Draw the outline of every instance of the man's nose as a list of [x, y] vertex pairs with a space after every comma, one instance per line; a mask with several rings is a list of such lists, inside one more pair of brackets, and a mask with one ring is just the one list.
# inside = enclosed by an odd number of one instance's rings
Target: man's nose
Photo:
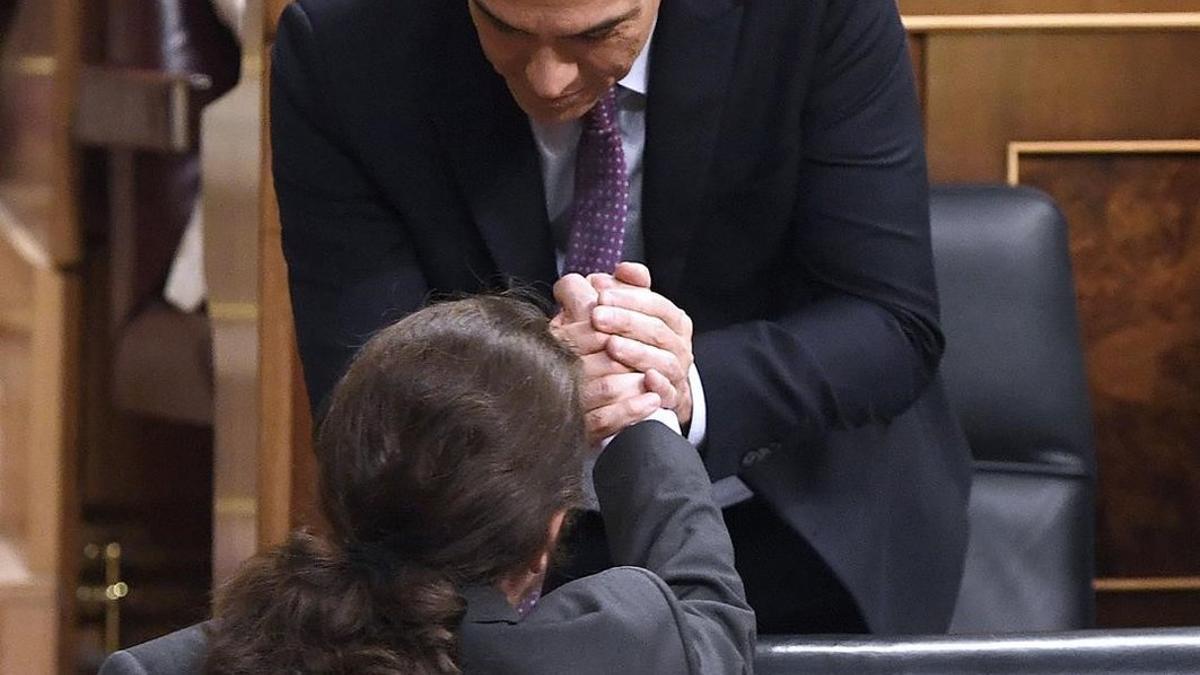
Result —
[[569, 92], [571, 84], [578, 78], [578, 66], [574, 61], [566, 58], [549, 47], [544, 47], [536, 50], [526, 68], [526, 75], [532, 90], [537, 96], [548, 99], [558, 97]]

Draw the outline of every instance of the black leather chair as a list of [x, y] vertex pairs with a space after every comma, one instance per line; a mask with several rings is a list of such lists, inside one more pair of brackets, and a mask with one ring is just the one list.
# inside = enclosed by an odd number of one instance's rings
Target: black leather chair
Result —
[[827, 675], [868, 675], [877, 673], [923, 675], [945, 674], [966, 675], [978, 673], [1036, 675], [1131, 674], [1171, 674], [1200, 673], [1200, 628], [1094, 631], [967, 636], [907, 637], [894, 639], [853, 637], [803, 638], [772, 637], [761, 640], [757, 646], [756, 675], [797, 675], [809, 673]]
[[947, 347], [942, 366], [943, 377], [972, 449], [976, 466], [969, 509], [970, 534], [966, 566], [951, 633], [1027, 632], [1088, 628], [1093, 623], [1093, 508], [1094, 447], [1067, 242], [1066, 223], [1048, 196], [1030, 189], [999, 186], [952, 186], [934, 188], [931, 203], [933, 246]]
[[945, 186], [934, 188], [931, 201], [933, 247], [947, 348], [942, 367], [943, 378], [973, 451], [975, 468], [969, 511], [970, 531], [966, 567], [950, 632], [964, 634], [938, 637], [770, 637], [760, 641], [757, 672], [772, 675], [800, 673], [1169, 673], [1200, 667], [1200, 630], [1044, 632], [1085, 628], [1093, 625], [1093, 569], [1094, 447], [1064, 219], [1048, 197], [1032, 189], [997, 186]]

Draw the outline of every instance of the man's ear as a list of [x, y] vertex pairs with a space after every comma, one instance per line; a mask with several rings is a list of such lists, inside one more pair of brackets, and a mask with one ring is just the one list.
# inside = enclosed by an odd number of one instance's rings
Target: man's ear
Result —
[[529, 571], [535, 575], [541, 575], [545, 573], [549, 566], [550, 556], [551, 552], [555, 549], [565, 521], [566, 513], [565, 509], [557, 512], [552, 516], [548, 528], [548, 534], [545, 549], [533, 560]]

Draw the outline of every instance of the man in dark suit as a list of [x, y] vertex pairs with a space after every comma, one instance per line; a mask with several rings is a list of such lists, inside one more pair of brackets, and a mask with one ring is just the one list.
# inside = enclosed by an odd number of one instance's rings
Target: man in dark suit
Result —
[[[645, 412], [619, 408], [643, 382], [636, 371], [659, 370], [682, 392], [676, 408], [718, 488], [760, 632], [924, 632], [945, 630], [956, 595], [965, 544], [968, 453], [935, 373], [942, 350], [928, 231], [927, 186], [919, 116], [903, 30], [893, 0], [594, 0], [302, 0], [283, 15], [274, 59], [272, 113], [274, 165], [298, 338], [311, 400], [317, 407], [352, 352], [374, 329], [420, 306], [431, 295], [529, 284], [547, 294], [571, 262], [579, 206], [569, 193], [600, 195], [599, 214], [624, 219], [622, 258], [646, 261], [653, 284], [632, 266], [614, 278], [594, 277], [602, 292], [589, 300], [580, 276], [557, 282], [558, 299], [584, 307], [559, 323], [588, 337], [594, 410], [617, 405], [613, 416], [592, 415], [597, 438]], [[578, 171], [616, 156], [625, 163], [624, 182], [597, 190]], [[599, 116], [620, 139], [589, 166], [580, 127], [592, 129]]]

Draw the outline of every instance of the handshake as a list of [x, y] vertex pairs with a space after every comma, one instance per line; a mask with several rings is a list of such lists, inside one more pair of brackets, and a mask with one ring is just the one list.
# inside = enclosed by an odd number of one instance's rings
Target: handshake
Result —
[[613, 274], [591, 274], [586, 278], [574, 273], [566, 275], [555, 284], [553, 292], [561, 311], [550, 321], [551, 332], [581, 358], [583, 374], [582, 398], [589, 442], [594, 445], [632, 424], [639, 422], [660, 408], [674, 410], [685, 429], [692, 419], [692, 394], [688, 376], [693, 364], [691, 318], [670, 301], [652, 290], [649, 270], [640, 263], [623, 262], [618, 264]]

